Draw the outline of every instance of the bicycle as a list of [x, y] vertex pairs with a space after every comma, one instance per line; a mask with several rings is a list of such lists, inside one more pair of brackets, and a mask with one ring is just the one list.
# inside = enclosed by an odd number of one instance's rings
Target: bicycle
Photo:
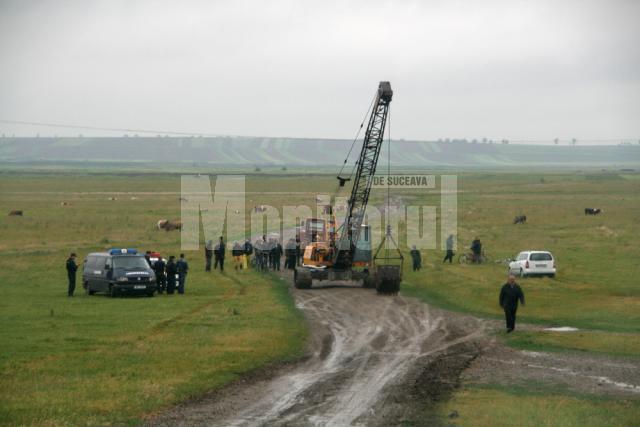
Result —
[[461, 264], [473, 264], [471, 263], [484, 264], [490, 262], [490, 258], [486, 255], [484, 251], [483, 251], [480, 256], [479, 262], [474, 261], [474, 254], [469, 252], [470, 253], [465, 253], [460, 255], [458, 258], [458, 262]]

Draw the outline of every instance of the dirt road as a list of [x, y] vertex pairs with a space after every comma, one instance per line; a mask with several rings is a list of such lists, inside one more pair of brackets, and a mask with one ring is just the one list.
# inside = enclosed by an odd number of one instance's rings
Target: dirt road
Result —
[[[374, 290], [345, 285], [319, 288], [314, 285], [314, 289], [294, 292], [296, 303], [303, 310], [311, 325], [310, 357], [305, 361], [244, 385], [234, 385], [221, 394], [176, 409], [156, 420], [152, 424], [199, 424], [233, 426], [274, 425], [387, 425], [424, 416], [424, 400], [441, 400], [451, 389], [461, 372], [478, 353], [477, 340], [484, 334], [479, 320], [459, 316], [456, 322], [445, 318], [442, 312], [417, 301], [400, 296], [390, 297], [377, 296]], [[448, 363], [440, 363], [441, 358], [448, 358]]]
[[640, 365], [636, 362], [611, 362], [596, 358], [523, 352], [503, 347], [488, 331], [500, 327], [497, 322], [439, 310], [413, 299], [400, 296], [377, 296], [374, 290], [345, 285], [320, 287], [315, 284], [312, 290], [292, 290], [297, 304], [310, 322], [311, 338], [308, 358], [298, 363], [266, 371], [198, 400], [173, 409], [151, 421], [151, 425], [210, 425], [233, 426], [288, 425], [298, 426], [395, 425], [406, 423], [417, 425], [436, 425], [440, 422], [433, 410], [436, 403], [447, 399], [462, 377], [465, 381], [513, 384], [534, 381], [561, 385], [586, 393], [615, 393], [640, 397]]

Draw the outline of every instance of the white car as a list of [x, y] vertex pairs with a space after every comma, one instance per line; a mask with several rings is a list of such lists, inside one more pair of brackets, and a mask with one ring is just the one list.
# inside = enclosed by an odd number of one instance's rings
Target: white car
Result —
[[509, 273], [523, 277], [537, 275], [546, 275], [550, 277], [554, 277], [556, 273], [556, 264], [553, 255], [547, 251], [524, 251], [519, 253], [515, 260], [509, 263]]

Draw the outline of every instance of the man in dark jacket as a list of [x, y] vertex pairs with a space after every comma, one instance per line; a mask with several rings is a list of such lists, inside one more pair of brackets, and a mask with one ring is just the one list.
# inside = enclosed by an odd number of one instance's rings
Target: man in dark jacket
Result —
[[224, 241], [222, 236], [220, 236], [219, 241], [219, 242], [216, 246], [216, 256], [214, 265], [214, 269], [216, 269], [219, 263], [221, 273], [224, 269], [224, 265], [225, 251], [226, 249]]
[[476, 263], [481, 263], [482, 245], [481, 241], [480, 241], [479, 237], [475, 237], [475, 238], [472, 243], [470, 248], [472, 252], [473, 256], [473, 262]]
[[280, 271], [281, 261], [281, 257], [283, 254], [283, 248], [279, 241], [275, 241], [273, 244], [273, 247], [271, 251], [272, 269], [275, 271]]
[[178, 294], [184, 294], [184, 289], [186, 278], [188, 271], [189, 267], [184, 254], [180, 254], [180, 257], [176, 265], [178, 276]]
[[155, 263], [153, 268], [155, 273], [157, 286], [157, 293], [162, 294], [166, 288], [166, 277], [165, 270], [166, 264], [160, 256]]
[[284, 250], [285, 259], [285, 263], [284, 268], [287, 269], [294, 270], [296, 266], [296, 255], [297, 253], [295, 240], [292, 237], [286, 244]]
[[412, 258], [413, 264], [413, 271], [416, 271], [421, 269], [421, 254], [419, 250], [417, 249], [415, 245], [413, 245], [410, 254]]
[[205, 271], [210, 272], [211, 270], [211, 262], [213, 255], [213, 245], [211, 240], [210, 240], [206, 242], [205, 247]]
[[515, 275], [509, 275], [507, 283], [504, 284], [501, 290], [499, 298], [499, 305], [503, 308], [505, 313], [507, 333], [511, 332], [515, 329], [516, 313], [518, 306], [518, 300], [525, 306], [525, 299], [523, 291], [515, 281]]
[[296, 244], [296, 265], [300, 265], [302, 260], [303, 252], [302, 243], [299, 235], [297, 235], [295, 240]]
[[75, 289], [76, 283], [76, 274], [78, 267], [76, 263], [75, 264], [76, 254], [72, 252], [66, 262], [66, 268], [68, 275], [68, 297], [73, 297]]
[[177, 273], [177, 266], [175, 262], [175, 256], [170, 256], [168, 262], [166, 266], [167, 282], [167, 294], [170, 295], [174, 294], [176, 285], [176, 279], [175, 277]]

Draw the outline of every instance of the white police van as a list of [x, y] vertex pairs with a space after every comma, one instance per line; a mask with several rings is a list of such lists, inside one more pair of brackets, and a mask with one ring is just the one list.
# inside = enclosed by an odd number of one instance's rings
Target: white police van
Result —
[[121, 249], [113, 248], [109, 252], [99, 253], [90, 253], [84, 261], [82, 279], [84, 288], [87, 294], [92, 295], [97, 292], [104, 292], [114, 297], [120, 294], [145, 294], [152, 298], [156, 290], [156, 280], [155, 275], [145, 258], [134, 249], [127, 248]]

